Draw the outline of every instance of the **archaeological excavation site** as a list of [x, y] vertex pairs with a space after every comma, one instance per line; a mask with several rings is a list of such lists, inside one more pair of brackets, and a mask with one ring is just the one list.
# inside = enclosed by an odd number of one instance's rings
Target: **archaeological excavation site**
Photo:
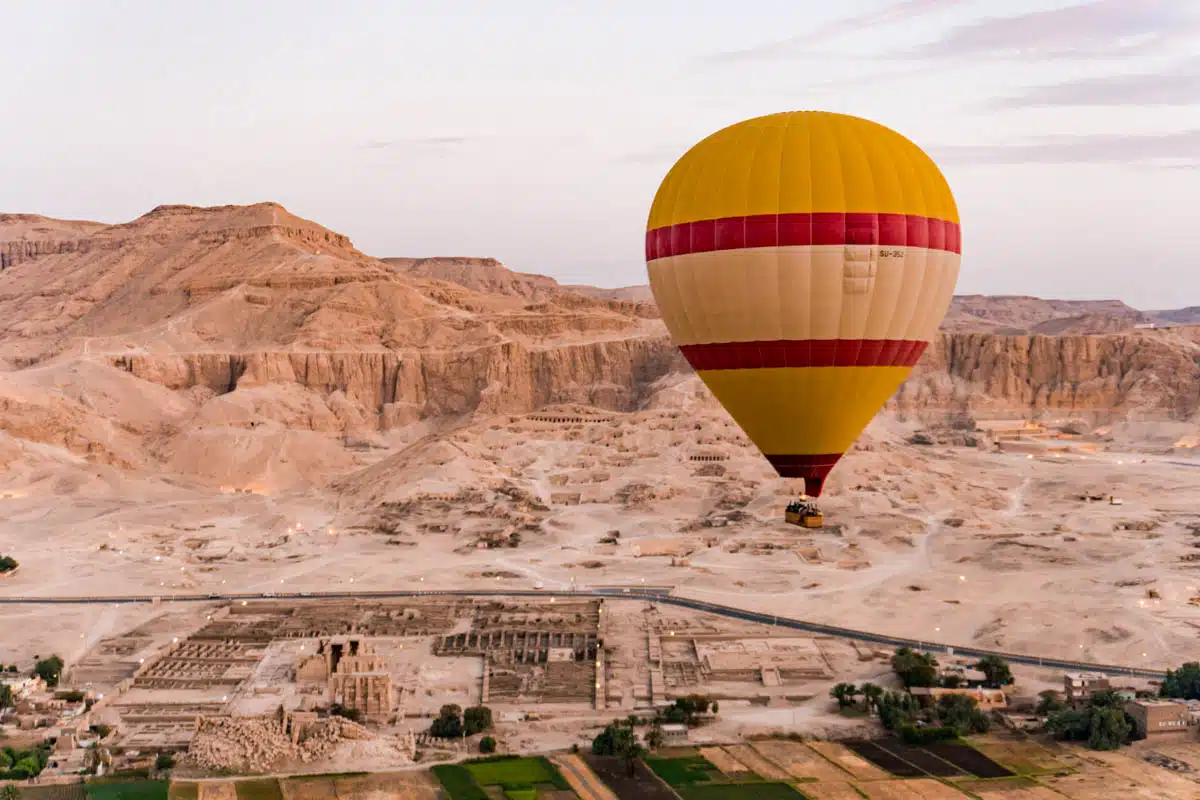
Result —
[[[504, 752], [585, 745], [612, 719], [651, 714], [681, 697], [702, 695], [720, 704], [732, 718], [791, 708], [812, 699], [835, 674], [869, 673], [887, 660], [886, 652], [674, 608], [643, 599], [501, 597], [475, 600], [433, 597], [389, 600], [243, 600], [198, 608], [164, 601], [146, 623], [100, 640], [66, 672], [62, 682], [92, 697], [91, 712], [113, 729], [105, 744], [119, 760], [147, 751], [177, 753], [179, 775], [221, 772], [318, 771], [331, 768], [380, 769], [453, 757], [477, 746], [478, 736], [440, 737], [429, 733], [445, 706], [490, 709], [490, 732]], [[728, 734], [697, 729], [698, 742]]]

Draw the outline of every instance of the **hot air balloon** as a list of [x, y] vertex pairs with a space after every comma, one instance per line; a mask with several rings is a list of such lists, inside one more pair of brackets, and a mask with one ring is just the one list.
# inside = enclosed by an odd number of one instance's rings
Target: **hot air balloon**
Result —
[[958, 211], [947, 182], [934, 162], [910, 140], [875, 122], [840, 114], [806, 111], [775, 114], [740, 122], [709, 136], [683, 155], [665, 177], [654, 199], [647, 226], [646, 253], [650, 285], [670, 335], [704, 383], [781, 476], [804, 479], [806, 494], [819, 498], [828, 474], [876, 413], [904, 381], [934, 335], [949, 306], [959, 270], [961, 244]]

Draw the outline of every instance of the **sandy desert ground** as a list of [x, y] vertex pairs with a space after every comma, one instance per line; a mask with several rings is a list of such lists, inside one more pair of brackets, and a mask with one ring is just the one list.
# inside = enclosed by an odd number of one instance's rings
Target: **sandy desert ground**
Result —
[[[23, 566], [0, 585], [4, 595], [151, 594], [441, 587], [487, 589], [639, 584], [670, 585], [687, 596], [904, 636], [1102, 662], [1167, 667], [1187, 652], [1200, 619], [1195, 563], [1200, 475], [1184, 456], [1155, 456], [1124, 449], [1086, 454], [1036, 455], [968, 447], [908, 445], [905, 424], [881, 418], [837, 471], [824, 529], [804, 532], [781, 522], [781, 507], [798, 488], [772, 476], [730, 422], [717, 411], [691, 408], [602, 415], [574, 409], [476, 421], [420, 441], [325, 489], [272, 493], [217, 492], [177, 485], [167, 478], [121, 479], [77, 470], [77, 484], [63, 488], [61, 470], [21, 475], [1, 487], [0, 551], [13, 553]], [[51, 650], [73, 651], [145, 611], [120, 608], [12, 608], [23, 636], [5, 645], [20, 659]], [[1123, 505], [1080, 500], [1090, 490], [1116, 494]]]
[[[0, 552], [17, 557], [21, 569], [0, 581], [0, 595], [28, 596], [443, 587], [521, 588], [645, 583], [671, 585], [681, 594], [885, 633], [1065, 657], [1163, 667], [1179, 662], [1194, 640], [1200, 592], [1200, 474], [1188, 455], [1200, 439], [1194, 386], [1200, 328], [1052, 336], [997, 334], [1092, 315], [1144, 320], [1124, 304], [960, 297], [946, 333], [833, 474], [824, 499], [827, 527], [809, 532], [782, 523], [782, 507], [802, 488], [777, 477], [681, 361], [642, 291], [586, 291], [509, 270], [491, 259], [372, 259], [347, 239], [272, 204], [204, 209], [165, 205], [128, 224], [110, 226], [18, 215], [0, 217], [7, 268], [0, 272]], [[69, 658], [112, 631], [136, 625], [146, 608], [8, 607], [0, 647], [3, 662], [56, 651]], [[1083, 437], [1000, 452], [986, 435], [952, 429], [957, 419], [1071, 419]], [[1088, 492], [1120, 496], [1123, 506], [1080, 500]], [[909, 443], [923, 427], [934, 431], [931, 446]]]

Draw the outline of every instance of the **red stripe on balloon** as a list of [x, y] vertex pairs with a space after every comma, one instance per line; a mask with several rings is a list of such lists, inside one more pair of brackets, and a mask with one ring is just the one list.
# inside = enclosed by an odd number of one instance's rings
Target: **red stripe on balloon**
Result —
[[764, 247], [855, 244], [889, 247], [918, 247], [961, 254], [961, 229], [957, 223], [917, 215], [819, 212], [815, 213], [767, 214], [698, 221], [663, 227], [648, 231], [646, 235], [646, 260], [696, 253]]
[[722, 370], [767, 368], [913, 366], [920, 358], [928, 343], [920, 340], [836, 339], [810, 339], [719, 343], [684, 345], [679, 348], [694, 370]]

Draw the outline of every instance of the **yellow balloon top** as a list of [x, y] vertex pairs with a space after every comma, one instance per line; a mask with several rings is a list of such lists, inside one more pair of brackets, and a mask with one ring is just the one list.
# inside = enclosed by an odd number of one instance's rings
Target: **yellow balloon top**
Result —
[[908, 139], [883, 125], [853, 116], [819, 111], [798, 111], [773, 114], [744, 121], [718, 131], [695, 145], [674, 165], [661, 184], [650, 211], [648, 231], [684, 223], [753, 215], [801, 213], [861, 213], [915, 215], [958, 224], [959, 218], [955, 200], [942, 173], [930, 157]]

